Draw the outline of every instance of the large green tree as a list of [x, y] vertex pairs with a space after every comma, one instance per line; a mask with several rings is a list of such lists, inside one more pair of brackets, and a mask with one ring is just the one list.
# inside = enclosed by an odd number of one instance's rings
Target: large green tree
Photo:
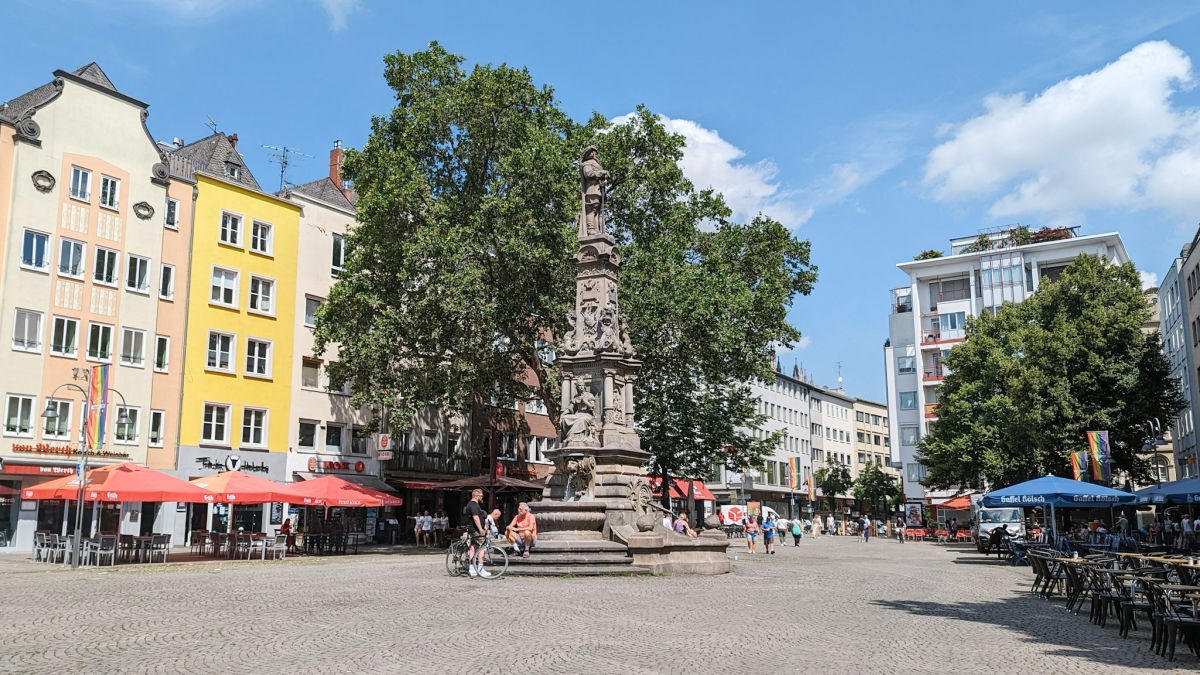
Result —
[[1049, 474], [1071, 477], [1070, 452], [1087, 449], [1086, 431], [1108, 430], [1114, 469], [1142, 479], [1148, 475], [1148, 461], [1141, 454], [1147, 419], [1173, 420], [1184, 404], [1177, 382], [1171, 378], [1157, 333], [1143, 333], [1150, 311], [1133, 264], [1117, 265], [1093, 255], [1080, 255], [1056, 281], [1044, 281], [1038, 291], [1022, 303], [1005, 304], [994, 316], [986, 312], [966, 325], [966, 340], [952, 349], [944, 362], [949, 371], [939, 392], [938, 421], [918, 445], [918, 459], [929, 469], [925, 483], [933, 488], [1002, 486]]
[[897, 478], [886, 473], [875, 463], [868, 463], [860, 472], [858, 477], [854, 480], [852, 491], [855, 499], [867, 505], [867, 510], [884, 518], [889, 511], [888, 505], [896, 500], [901, 493], [901, 489]]
[[820, 488], [827, 504], [828, 508], [831, 512], [836, 509], [836, 496], [847, 494], [854, 484], [849, 469], [844, 465], [828, 457], [826, 465], [816, 470], [813, 475], [815, 487]]

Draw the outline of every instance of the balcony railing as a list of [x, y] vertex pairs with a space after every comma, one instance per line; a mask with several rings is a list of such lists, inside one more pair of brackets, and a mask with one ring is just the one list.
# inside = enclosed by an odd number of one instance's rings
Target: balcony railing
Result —
[[938, 417], [938, 403], [930, 403], [924, 405], [924, 417], [927, 419], [934, 419]]
[[942, 366], [939, 364], [934, 366], [925, 368], [923, 375], [923, 381], [935, 381], [943, 379], [944, 373]]
[[400, 452], [391, 460], [385, 463], [386, 470], [467, 475], [475, 475], [481, 472], [481, 463], [476, 459], [459, 455], [448, 457], [437, 455], [430, 455], [420, 452]]
[[913, 307], [911, 291], [910, 287], [899, 287], [892, 289], [892, 313], [905, 313], [913, 311]]

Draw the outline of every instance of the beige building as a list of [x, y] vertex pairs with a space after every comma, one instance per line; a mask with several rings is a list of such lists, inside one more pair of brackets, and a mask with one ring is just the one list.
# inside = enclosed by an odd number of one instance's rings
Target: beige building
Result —
[[862, 469], [868, 464], [875, 464], [886, 474], [899, 478], [899, 471], [890, 465], [890, 439], [888, 433], [887, 405], [859, 398], [854, 400], [854, 424], [855, 428], [854, 447], [855, 451], [852, 475], [857, 478]]
[[[0, 486], [15, 492], [0, 502], [0, 532], [18, 547], [30, 547], [34, 529], [67, 530], [65, 503], [47, 500], [32, 506], [21, 503], [20, 488], [74, 472], [81, 445], [87, 377], [93, 365], [109, 364], [109, 386], [124, 396], [111, 398], [102, 446], [90, 454], [92, 464], [126, 461], [163, 466], [173, 464], [180, 397], [179, 360], [184, 320], [177, 267], [185, 264], [190, 227], [190, 185], [171, 186], [167, 157], [146, 129], [147, 104], [118, 91], [98, 65], [92, 63], [72, 72], [55, 70], [53, 81], [0, 105], [0, 174], [6, 178], [0, 191], [0, 328], [9, 341], [0, 352], [0, 371], [4, 372], [5, 423], [0, 436]], [[134, 534], [161, 530], [166, 518], [159, 505], [129, 504], [120, 523], [118, 508], [101, 508], [99, 528]], [[115, 424], [122, 411], [130, 422]]]

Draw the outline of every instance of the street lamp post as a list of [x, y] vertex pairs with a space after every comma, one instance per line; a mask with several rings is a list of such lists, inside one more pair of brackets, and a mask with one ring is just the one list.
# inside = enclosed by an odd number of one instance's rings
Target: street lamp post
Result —
[[1162, 481], [1157, 460], [1159, 455], [1158, 446], [1166, 442], [1158, 418], [1150, 418], [1146, 423], [1148, 433], [1142, 450], [1153, 452], [1154, 458], [1153, 462], [1154, 466], [1154, 471], [1157, 485], [1161, 487]]
[[[50, 420], [56, 419], [59, 415], [54, 399], [59, 390], [64, 388], [73, 389], [83, 395], [86, 406], [83, 427], [83, 436], [80, 442], [80, 461], [77, 467], [77, 489], [75, 529], [73, 537], [72, 569], [79, 568], [81, 556], [81, 542], [85, 478], [88, 467], [89, 449], [87, 437], [91, 403], [89, 392], [74, 383], [64, 383], [57, 386], [47, 399], [47, 405], [41, 417]], [[121, 407], [116, 420], [117, 425], [128, 424], [132, 422], [127, 413], [127, 403], [122, 393], [110, 387], [107, 391], [114, 393], [121, 399]], [[101, 446], [104, 438], [98, 438], [98, 442]]]

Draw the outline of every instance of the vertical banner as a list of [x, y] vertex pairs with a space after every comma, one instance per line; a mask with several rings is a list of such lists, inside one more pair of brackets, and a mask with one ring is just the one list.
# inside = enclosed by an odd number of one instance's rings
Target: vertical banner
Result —
[[87, 405], [87, 419], [86, 440], [88, 448], [94, 450], [100, 449], [104, 439], [107, 416], [109, 364], [93, 366], [90, 378]]
[[1087, 470], [1088, 464], [1088, 451], [1082, 451], [1074, 452], [1070, 453], [1073, 475], [1074, 479], [1078, 481], [1083, 480]]
[[799, 457], [791, 457], [789, 460], [790, 480], [789, 478], [790, 489], [793, 491], [799, 489], [802, 475], [801, 470], [801, 463]]
[[813, 474], [811, 472], [808, 476], [808, 494], [810, 502], [815, 502], [815, 490]]
[[1109, 462], [1108, 431], [1088, 431], [1087, 436], [1092, 464], [1092, 475], [1094, 480], [1108, 482], [1110, 473]]

